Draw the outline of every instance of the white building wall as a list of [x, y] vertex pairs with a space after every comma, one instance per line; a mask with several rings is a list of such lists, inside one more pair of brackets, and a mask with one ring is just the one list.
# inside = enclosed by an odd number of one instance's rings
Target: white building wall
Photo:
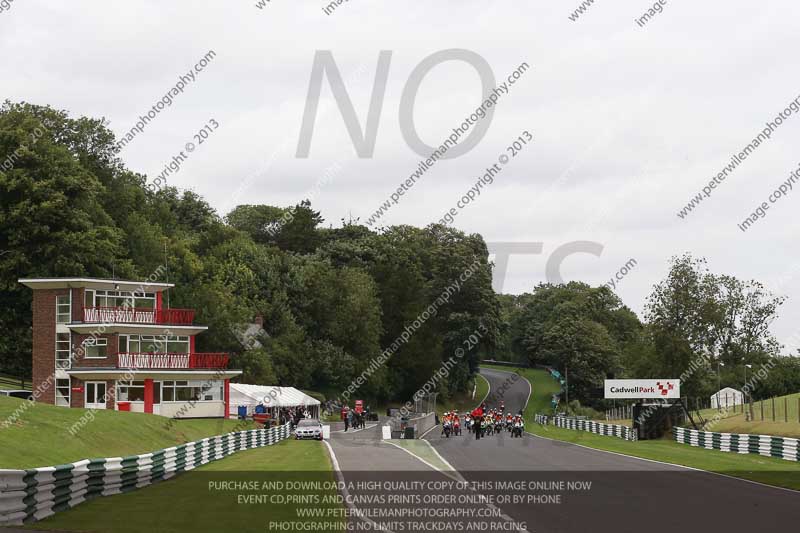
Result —
[[160, 404], [160, 415], [172, 418], [176, 417], [181, 418], [224, 417], [224, 401], [201, 401], [193, 404], [189, 402], [172, 402]]
[[[158, 404], [154, 404], [154, 413], [152, 413], [171, 418], [194, 418], [217, 417], [223, 417], [224, 413], [224, 401], [204, 401], [194, 403], [193, 405], [189, 402], [171, 402]], [[138, 401], [132, 401], [130, 410], [131, 412], [144, 413], [144, 402]]]

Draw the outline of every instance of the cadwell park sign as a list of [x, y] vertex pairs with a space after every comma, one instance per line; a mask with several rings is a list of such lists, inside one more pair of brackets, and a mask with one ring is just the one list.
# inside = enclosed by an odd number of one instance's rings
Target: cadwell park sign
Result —
[[604, 389], [604, 398], [609, 399], [680, 399], [680, 379], [606, 379]]

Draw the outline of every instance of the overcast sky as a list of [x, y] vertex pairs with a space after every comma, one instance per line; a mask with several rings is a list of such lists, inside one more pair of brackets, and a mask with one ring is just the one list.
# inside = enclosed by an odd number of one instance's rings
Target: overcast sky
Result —
[[[499, 102], [486, 135], [474, 149], [457, 158], [438, 162], [381, 220], [381, 224], [425, 225], [439, 219], [525, 130], [535, 137], [454, 221], [457, 228], [482, 234], [487, 242], [541, 243], [542, 254], [511, 257], [502, 292], [520, 293], [545, 280], [545, 263], [555, 249], [574, 240], [601, 243], [600, 257], [583, 252], [564, 259], [562, 277], [602, 285], [632, 258], [638, 263], [617, 286], [617, 293], [639, 313], [653, 285], [665, 276], [670, 256], [687, 252], [706, 257], [713, 271], [761, 281], [790, 297], [773, 329], [780, 341], [797, 347], [800, 329], [800, 259], [797, 242], [799, 190], [771, 205], [766, 216], [744, 233], [736, 227], [799, 165], [800, 116], [792, 115], [684, 220], [676, 213], [800, 93], [798, 1], [671, 0], [642, 28], [635, 21], [654, 3], [640, 0], [598, 0], [574, 22], [568, 18], [580, 0], [527, 2], [460, 0], [412, 2], [349, 0], [326, 16], [322, 0], [272, 0], [259, 10], [257, 0], [199, 1], [59, 1], [15, 0], [0, 13], [0, 75], [3, 97], [66, 109], [76, 116], [106, 117], [120, 138], [212, 49], [217, 56], [120, 154], [129, 168], [154, 178], [212, 118], [220, 124], [167, 183], [197, 191], [224, 215], [237, 203], [292, 205], [308, 196], [328, 168], [342, 167], [314, 194], [313, 205], [335, 226], [350, 215], [365, 221], [416, 168], [420, 158], [404, 141], [399, 124], [400, 99], [411, 71], [429, 55], [448, 49], [470, 49], [488, 62], [499, 84], [524, 61], [531, 67]], [[363, 129], [381, 49], [393, 52], [373, 157], [359, 159], [325, 78], [309, 158], [295, 157], [314, 55], [319, 49], [332, 51]], [[436, 146], [481, 102], [481, 83], [474, 66], [450, 60], [433, 68], [423, 81], [415, 101], [414, 120], [420, 138]]]

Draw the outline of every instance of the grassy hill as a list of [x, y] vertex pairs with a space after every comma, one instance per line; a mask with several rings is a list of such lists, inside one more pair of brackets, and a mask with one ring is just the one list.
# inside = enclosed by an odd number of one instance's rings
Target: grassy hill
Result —
[[[798, 417], [798, 400], [800, 392], [786, 396], [775, 398], [774, 405], [775, 422], [773, 420], [773, 401], [767, 400], [754, 402], [753, 407], [754, 421], [746, 421], [744, 413], [739, 412], [742, 406], [736, 406], [735, 412], [732, 407], [725, 417], [706, 428], [711, 431], [730, 433], [746, 433], [781, 436], [800, 438], [800, 421]], [[718, 413], [717, 409], [708, 409], [700, 411], [705, 420], [712, 420]], [[762, 405], [764, 418], [762, 422]], [[788, 418], [788, 422], [784, 421]]]
[[31, 390], [31, 382], [28, 380], [21, 382], [19, 378], [11, 376], [4, 374], [0, 374], [0, 390], [17, 390], [21, 389], [26, 390]]
[[[6, 428], [3, 423], [27, 401], [0, 396], [0, 468], [18, 469], [56, 465], [89, 458], [121, 456], [144, 453], [203, 438], [237, 430], [254, 428], [251, 422], [241, 426], [237, 420], [212, 419], [176, 420], [147, 414], [100, 410], [70, 409], [39, 403], [34, 404]], [[77, 429], [73, 436], [69, 430], [73, 427]]]
[[439, 414], [448, 411], [455, 411], [462, 413], [474, 409], [489, 392], [489, 384], [484, 377], [477, 374], [473, 383], [475, 390], [475, 397], [472, 396], [473, 385], [468, 387], [468, 392], [456, 394], [453, 397], [443, 401], [438, 399], [436, 409]]
[[[238, 452], [228, 457], [208, 464], [164, 482], [125, 494], [94, 499], [75, 508], [30, 525], [30, 529], [114, 533], [166, 532], [229, 531], [262, 533], [269, 530], [269, 521], [289, 523], [304, 522], [310, 531], [326, 531], [325, 522], [336, 524], [327, 526], [336, 531], [344, 531], [344, 518], [298, 518], [298, 509], [309, 505], [300, 503], [270, 504], [238, 501], [240, 497], [283, 494], [288, 491], [268, 490], [227, 490], [211, 488], [211, 482], [263, 483], [269, 481], [334, 482], [332, 465], [322, 442], [285, 440], [271, 446]], [[314, 494], [323, 497], [336, 498], [335, 489], [303, 490], [303, 495]], [[314, 508], [344, 510], [341, 503], [314, 504]]]

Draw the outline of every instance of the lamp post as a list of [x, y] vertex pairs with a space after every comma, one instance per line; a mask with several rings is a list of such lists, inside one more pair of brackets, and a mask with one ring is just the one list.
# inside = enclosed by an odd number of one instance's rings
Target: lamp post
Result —
[[721, 376], [720, 367], [725, 365], [721, 362], [720, 358], [718, 358], [718, 364], [717, 368], [718, 378], [717, 407], [718, 408], [718, 412], [721, 411], [720, 395], [721, 387]]

